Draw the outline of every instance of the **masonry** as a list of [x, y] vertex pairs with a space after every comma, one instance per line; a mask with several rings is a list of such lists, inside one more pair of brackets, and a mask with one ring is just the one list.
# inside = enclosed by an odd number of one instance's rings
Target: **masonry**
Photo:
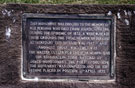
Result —
[[[135, 86], [135, 59], [135, 28], [135, 5], [40, 5], [20, 4], [3, 4], [5, 5], [0, 5], [0, 88], [49, 88], [47, 87], [54, 88], [104, 88], [134, 88]], [[116, 67], [116, 78], [115, 82], [106, 82], [102, 83], [98, 82], [78, 81], [77, 80], [71, 81], [41, 81], [43, 82], [33, 81], [25, 81], [21, 79], [21, 69], [22, 51], [21, 53], [22, 47], [22, 17], [24, 13], [45, 14], [99, 14], [112, 15], [116, 17], [116, 56], [115, 60], [116, 64], [115, 69]]]

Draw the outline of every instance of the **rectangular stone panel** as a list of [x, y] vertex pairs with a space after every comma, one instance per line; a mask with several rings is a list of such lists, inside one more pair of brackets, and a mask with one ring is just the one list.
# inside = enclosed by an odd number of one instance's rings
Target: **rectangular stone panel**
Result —
[[105, 80], [114, 79], [114, 33], [114, 17], [112, 16], [81, 14], [32, 14], [28, 13], [23, 15], [22, 22], [22, 43], [23, 51], [22, 70], [22, 74], [24, 78], [29, 79], [36, 79], [34, 78], [43, 79], [67, 79], [88, 80]]

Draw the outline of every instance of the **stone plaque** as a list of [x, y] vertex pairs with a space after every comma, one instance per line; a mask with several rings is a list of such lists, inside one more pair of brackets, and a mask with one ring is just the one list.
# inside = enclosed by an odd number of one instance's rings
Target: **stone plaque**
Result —
[[25, 14], [23, 15], [22, 24], [22, 37], [23, 51], [22, 70], [22, 74], [24, 78], [28, 79], [32, 79], [36, 78], [41, 79], [67, 79], [88, 80], [105, 80], [114, 79], [114, 39], [114, 33], [115, 35], [114, 26], [114, 20], [113, 16], [96, 15], [84, 14], [32, 14], [28, 13], [30, 14]]

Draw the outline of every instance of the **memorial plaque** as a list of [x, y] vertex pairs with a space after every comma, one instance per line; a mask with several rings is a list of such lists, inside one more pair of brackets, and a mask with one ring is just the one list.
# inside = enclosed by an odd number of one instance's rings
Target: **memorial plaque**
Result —
[[37, 78], [42, 79], [67, 79], [88, 80], [105, 80], [114, 79], [114, 43], [115, 39], [114, 37], [115, 33], [114, 28], [114, 17], [112, 16], [99, 15], [83, 14], [34, 14], [28, 13], [30, 14], [25, 14], [23, 15], [22, 24], [22, 37], [23, 51], [22, 70], [22, 74], [24, 78], [31, 79]]

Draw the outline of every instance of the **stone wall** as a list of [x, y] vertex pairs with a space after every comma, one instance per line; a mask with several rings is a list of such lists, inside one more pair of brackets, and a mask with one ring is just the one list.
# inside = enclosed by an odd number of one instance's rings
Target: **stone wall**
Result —
[[[135, 88], [135, 36], [135, 5], [38, 5], [18, 4], [9, 4], [5, 5], [0, 5], [0, 88]], [[112, 83], [94, 83], [73, 81], [72, 82], [68, 81], [55, 82], [51, 81], [51, 82], [47, 81], [43, 82], [30, 82], [22, 81], [20, 76], [21, 70], [20, 72], [21, 62], [21, 35], [21, 22], [22, 14], [24, 13], [55, 13], [82, 14], [86, 14], [84, 13], [91, 14], [98, 14], [115, 15], [116, 17], [116, 51], [117, 55], [116, 60], [116, 81]]]

